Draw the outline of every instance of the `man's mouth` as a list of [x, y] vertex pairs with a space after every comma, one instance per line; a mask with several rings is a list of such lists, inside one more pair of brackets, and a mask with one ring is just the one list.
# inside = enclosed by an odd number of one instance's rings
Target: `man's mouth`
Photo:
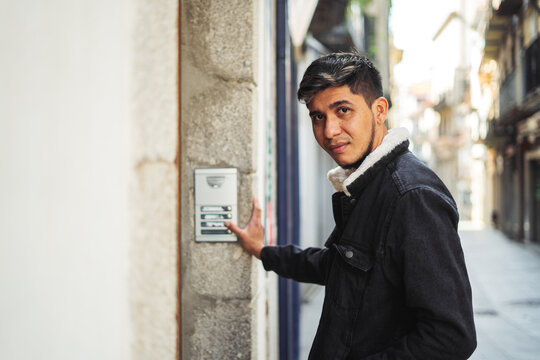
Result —
[[331, 145], [328, 146], [328, 147], [332, 153], [337, 154], [343, 153], [348, 145], [347, 141], [342, 143], [339, 143]]

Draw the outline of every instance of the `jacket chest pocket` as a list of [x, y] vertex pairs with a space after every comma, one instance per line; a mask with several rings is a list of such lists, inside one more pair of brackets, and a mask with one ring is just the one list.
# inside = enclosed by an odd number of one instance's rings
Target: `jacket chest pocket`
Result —
[[373, 258], [358, 249], [351, 246], [334, 244], [336, 251], [335, 255], [333, 259], [326, 288], [327, 294], [335, 305], [345, 309], [356, 309], [361, 307], [364, 292], [371, 272], [373, 267]]

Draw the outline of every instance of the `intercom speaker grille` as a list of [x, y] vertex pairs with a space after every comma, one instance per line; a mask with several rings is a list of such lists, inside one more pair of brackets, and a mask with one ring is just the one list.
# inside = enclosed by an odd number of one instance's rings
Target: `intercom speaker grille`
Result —
[[206, 179], [208, 185], [213, 188], [219, 188], [224, 183], [225, 179], [225, 177], [223, 176], [207, 176]]

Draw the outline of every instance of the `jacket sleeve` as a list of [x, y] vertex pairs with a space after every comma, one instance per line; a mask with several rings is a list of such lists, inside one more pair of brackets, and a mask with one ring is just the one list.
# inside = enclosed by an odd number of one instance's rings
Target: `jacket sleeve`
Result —
[[459, 237], [457, 231], [458, 216], [454, 201], [449, 197], [429, 189], [417, 189], [407, 193], [398, 201], [386, 241], [396, 244], [394, 253], [389, 261], [394, 262], [400, 270], [406, 304], [415, 319], [415, 327], [393, 345], [382, 352], [368, 357], [364, 360], [393, 359], [467, 359], [473, 352], [476, 347], [476, 335], [473, 317], [471, 290]]
[[286, 246], [267, 246], [262, 249], [261, 254], [261, 258], [264, 268], [268, 271], [274, 271], [280, 276], [302, 282], [316, 283], [322, 285], [326, 285], [326, 270], [328, 259], [328, 248], [309, 248], [302, 250], [295, 246], [291, 245]]

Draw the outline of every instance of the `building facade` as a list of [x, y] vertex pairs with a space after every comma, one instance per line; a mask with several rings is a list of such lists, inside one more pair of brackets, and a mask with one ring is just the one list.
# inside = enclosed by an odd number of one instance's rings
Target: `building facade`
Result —
[[488, 163], [490, 187], [492, 194], [491, 210], [493, 223], [508, 236], [514, 239], [536, 242], [540, 242], [540, 228], [539, 195], [540, 181], [538, 175], [540, 119], [540, 8], [536, 1], [505, 0], [489, 4], [485, 24], [485, 44], [483, 62], [480, 71], [484, 91], [490, 94], [491, 99], [488, 116], [489, 128], [485, 141], [490, 150]]
[[424, 68], [401, 85], [399, 102], [395, 110], [402, 126], [407, 127], [411, 133], [411, 150], [424, 162], [438, 174], [455, 198], [459, 211], [461, 220], [480, 222], [485, 220], [484, 162], [485, 152], [480, 140], [479, 129], [482, 118], [483, 98], [477, 78], [477, 70], [480, 64], [483, 42], [480, 29], [484, 6], [483, 1], [461, 1], [447, 2], [444, 7], [446, 12], [433, 29], [428, 39], [422, 42], [423, 50], [422, 55], [414, 57]]

